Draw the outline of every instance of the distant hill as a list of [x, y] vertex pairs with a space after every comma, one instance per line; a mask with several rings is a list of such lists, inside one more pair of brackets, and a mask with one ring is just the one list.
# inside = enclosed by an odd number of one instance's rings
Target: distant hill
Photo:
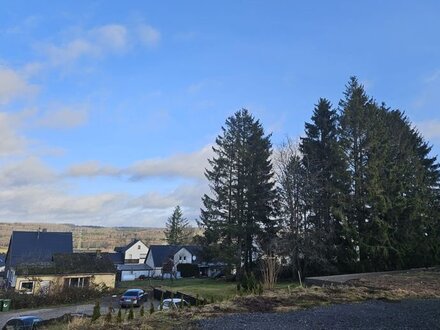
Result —
[[115, 246], [122, 246], [128, 244], [135, 238], [140, 239], [147, 245], [156, 244], [166, 244], [163, 228], [117, 227], [81, 226], [70, 224], [26, 223], [0, 223], [0, 252], [6, 250], [8, 246], [10, 237], [13, 230], [24, 231], [34, 231], [46, 229], [49, 231], [64, 231], [73, 233], [74, 249], [81, 250], [94, 250], [99, 249], [103, 251], [112, 251]]

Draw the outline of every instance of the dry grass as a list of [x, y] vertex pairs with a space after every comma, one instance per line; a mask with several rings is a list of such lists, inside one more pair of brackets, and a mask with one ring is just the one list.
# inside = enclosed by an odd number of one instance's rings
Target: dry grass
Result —
[[[418, 274], [396, 274], [384, 276], [380, 275], [375, 279], [353, 283], [358, 286], [350, 285], [322, 287], [311, 286], [306, 288], [300, 287], [279, 287], [273, 290], [267, 291], [262, 295], [235, 296], [228, 300], [203, 306], [187, 308], [170, 311], [161, 311], [142, 317], [137, 316], [134, 321], [117, 324], [113, 315], [113, 322], [106, 323], [103, 317], [95, 323], [91, 323], [89, 319], [76, 320], [62, 328], [58, 327], [48, 327], [52, 330], [70, 329], [68, 330], [95, 329], [109, 330], [154, 329], [162, 330], [171, 329], [197, 329], [197, 320], [220, 316], [227, 314], [261, 312], [286, 312], [323, 305], [366, 301], [367, 300], [378, 300], [397, 301], [410, 298], [440, 298], [440, 277], [435, 269]], [[383, 286], [375, 288], [370, 284]], [[361, 286], [360, 283], [367, 283], [367, 286]]]

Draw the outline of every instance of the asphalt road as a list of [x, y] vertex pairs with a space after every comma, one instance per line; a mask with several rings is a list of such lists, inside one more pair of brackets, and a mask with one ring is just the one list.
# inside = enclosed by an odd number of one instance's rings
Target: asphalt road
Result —
[[431, 300], [406, 300], [399, 302], [369, 301], [355, 304], [345, 304], [314, 308], [301, 311], [285, 313], [265, 313], [237, 314], [200, 321], [199, 326], [203, 329], [250, 329], [254, 330], [267, 329], [275, 330], [280, 329], [365, 329], [440, 329], [440, 298]]
[[[66, 314], [71, 314], [78, 313], [83, 314], [92, 315], [93, 311], [94, 303], [90, 304], [86, 304], [74, 305], [58, 307], [51, 307], [35, 309], [15, 310], [7, 312], [0, 312], [0, 328], [12, 317], [27, 315], [31, 315], [39, 317], [44, 320], [48, 320], [60, 317]], [[102, 315], [108, 313], [108, 308], [112, 307], [117, 310], [119, 308], [118, 301], [119, 297], [105, 297], [100, 300], [101, 312]], [[150, 299], [143, 303], [146, 311], [150, 308]], [[154, 301], [153, 302], [157, 308], [158, 302]], [[134, 309], [139, 311], [139, 308]]]

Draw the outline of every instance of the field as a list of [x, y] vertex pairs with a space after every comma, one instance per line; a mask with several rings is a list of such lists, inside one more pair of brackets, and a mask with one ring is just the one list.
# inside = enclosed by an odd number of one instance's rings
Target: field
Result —
[[[235, 297], [237, 294], [237, 286], [236, 282], [229, 282], [222, 279], [196, 278], [184, 278], [172, 281], [168, 279], [166, 280], [155, 279], [138, 281], [121, 282], [119, 289], [122, 291], [129, 288], [143, 288], [147, 290], [150, 286], [175, 292], [177, 291], [194, 296], [198, 296], [203, 299], [203, 298], [209, 301], [212, 299], [216, 301], [223, 301]], [[281, 282], [276, 285], [276, 289], [287, 289], [288, 286], [292, 288], [299, 286], [297, 282]]]
[[78, 226], [71, 224], [14, 223], [0, 223], [0, 253], [5, 253], [8, 246], [10, 237], [13, 230], [28, 231], [36, 231], [39, 229], [46, 229], [49, 231], [65, 231], [73, 233], [74, 249], [79, 250], [93, 250], [112, 251], [115, 246], [122, 246], [128, 244], [134, 239], [141, 239], [146, 245], [157, 244], [165, 244], [165, 237], [162, 228], [119, 227]]

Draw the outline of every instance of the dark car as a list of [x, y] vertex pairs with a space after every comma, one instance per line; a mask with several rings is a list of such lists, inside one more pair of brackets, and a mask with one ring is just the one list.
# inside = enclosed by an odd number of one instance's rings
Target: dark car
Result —
[[2, 330], [34, 330], [39, 328], [39, 326], [43, 320], [41, 318], [34, 316], [19, 316], [21, 317], [16, 317], [9, 319], [5, 325], [3, 326]]
[[131, 307], [131, 306], [135, 307], [139, 307], [144, 301], [146, 297], [146, 293], [141, 289], [130, 289], [125, 292], [121, 297], [119, 301], [120, 306], [123, 307]]

